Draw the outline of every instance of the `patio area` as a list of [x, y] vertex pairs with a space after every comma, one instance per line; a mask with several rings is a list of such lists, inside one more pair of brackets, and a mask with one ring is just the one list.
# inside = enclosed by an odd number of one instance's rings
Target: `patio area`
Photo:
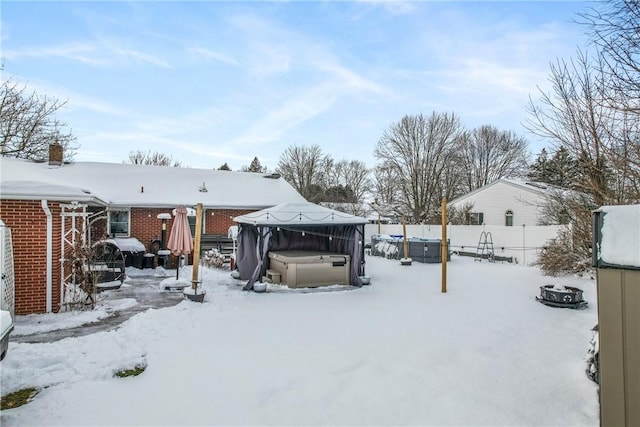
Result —
[[160, 291], [160, 283], [168, 277], [175, 277], [175, 270], [165, 270], [161, 268], [141, 270], [133, 267], [127, 267], [127, 278], [119, 289], [103, 291], [98, 294], [99, 309], [92, 311], [79, 311], [53, 314], [49, 316], [69, 316], [73, 326], [62, 329], [46, 330], [36, 327], [33, 322], [44, 323], [42, 315], [35, 315], [17, 316], [14, 323], [15, 329], [11, 336], [11, 342], [24, 343], [40, 343], [57, 341], [65, 338], [82, 336], [104, 331], [116, 329], [124, 322], [135, 315], [149, 309], [155, 309], [174, 306], [183, 300], [182, 292], [166, 292]]

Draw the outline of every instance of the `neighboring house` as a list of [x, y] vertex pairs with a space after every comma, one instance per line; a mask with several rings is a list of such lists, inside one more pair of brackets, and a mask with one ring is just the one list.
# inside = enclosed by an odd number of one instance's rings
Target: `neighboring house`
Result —
[[[39, 313], [59, 310], [65, 272], [61, 261], [71, 242], [86, 236], [93, 242], [105, 237], [135, 237], [150, 251], [151, 242], [161, 238], [162, 222], [157, 215], [169, 213], [178, 206], [194, 207], [198, 203], [204, 204], [203, 234], [226, 235], [234, 217], [283, 203], [305, 202], [304, 198], [279, 175], [217, 170], [90, 162], [64, 163], [53, 149], [48, 163], [0, 157], [0, 218], [12, 230], [15, 262], [15, 314]], [[166, 221], [166, 235], [171, 229], [173, 217]], [[83, 225], [89, 223], [88, 233], [84, 233]]]
[[544, 196], [550, 189], [547, 184], [504, 179], [500, 179], [453, 200], [448, 203], [449, 208], [463, 209], [471, 205], [470, 211], [466, 214], [466, 223], [474, 225], [488, 225], [519, 226], [523, 225], [531, 226], [538, 225], [541, 212], [541, 206], [544, 200]]
[[367, 223], [374, 224], [383, 224], [398, 223], [397, 216], [398, 216], [390, 207], [379, 205], [375, 205], [372, 203], [345, 203], [323, 202], [319, 205], [326, 207], [353, 215], [367, 218]]

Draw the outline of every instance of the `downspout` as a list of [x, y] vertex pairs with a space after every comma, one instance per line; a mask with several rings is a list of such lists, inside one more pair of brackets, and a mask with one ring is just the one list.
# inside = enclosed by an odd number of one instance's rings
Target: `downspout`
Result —
[[41, 205], [47, 219], [47, 227], [46, 236], [47, 240], [46, 245], [46, 312], [48, 313], [52, 312], [52, 263], [53, 249], [52, 245], [53, 241], [53, 235], [52, 237], [53, 229], [52, 214], [48, 206], [47, 199], [41, 200]]

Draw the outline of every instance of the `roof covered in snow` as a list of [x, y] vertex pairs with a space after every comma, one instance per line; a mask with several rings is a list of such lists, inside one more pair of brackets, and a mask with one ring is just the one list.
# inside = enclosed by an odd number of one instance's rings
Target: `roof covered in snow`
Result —
[[277, 175], [246, 172], [238, 172], [203, 169], [92, 162], [80, 162], [51, 166], [46, 162], [39, 163], [27, 160], [0, 157], [0, 198], [5, 199], [36, 200], [43, 199], [93, 202], [97, 204], [126, 207], [162, 207], [202, 203], [207, 208], [236, 208], [259, 209], [285, 202], [305, 202], [304, 198], [288, 183]]
[[512, 179], [498, 179], [466, 194], [448, 202], [451, 204], [455, 204], [473, 195], [483, 191], [488, 188], [499, 184], [508, 185], [515, 187], [528, 192], [541, 195], [552, 191], [557, 188], [551, 185], [545, 183]]
[[243, 215], [234, 218], [235, 222], [255, 225], [276, 226], [295, 225], [293, 226], [335, 225], [358, 224], [366, 224], [368, 221], [364, 218], [352, 215], [308, 202], [301, 203], [284, 203], [269, 208]]
[[600, 260], [607, 264], [640, 268], [640, 205], [626, 205], [624, 206], [604, 206], [599, 210], [603, 213], [599, 252]]

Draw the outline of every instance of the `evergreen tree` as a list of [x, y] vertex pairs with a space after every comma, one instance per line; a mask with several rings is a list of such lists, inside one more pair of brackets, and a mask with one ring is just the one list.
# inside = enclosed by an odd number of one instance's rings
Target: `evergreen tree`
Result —
[[254, 157], [254, 158], [249, 166], [243, 166], [241, 169], [242, 173], [243, 172], [267, 173], [267, 167], [263, 167], [260, 162], [258, 158], [259, 157]]
[[551, 158], [545, 148], [542, 149], [535, 162], [530, 166], [530, 170], [527, 176], [530, 180], [549, 184], [563, 188], [574, 188], [578, 175], [578, 162], [565, 147], [562, 146], [554, 152]]
[[561, 146], [554, 154], [549, 163], [549, 180], [547, 182], [558, 187], [565, 188], [574, 188], [578, 173], [578, 164], [576, 160], [565, 147]]
[[538, 182], [543, 182], [548, 183], [550, 179], [549, 166], [550, 160], [549, 162], [548, 154], [545, 148], [543, 148], [532, 165], [530, 165], [530, 170], [527, 176], [530, 180]]
[[218, 170], [232, 171], [231, 170], [231, 169], [228, 164], [228, 163], [225, 162], [225, 163], [218, 168]]

